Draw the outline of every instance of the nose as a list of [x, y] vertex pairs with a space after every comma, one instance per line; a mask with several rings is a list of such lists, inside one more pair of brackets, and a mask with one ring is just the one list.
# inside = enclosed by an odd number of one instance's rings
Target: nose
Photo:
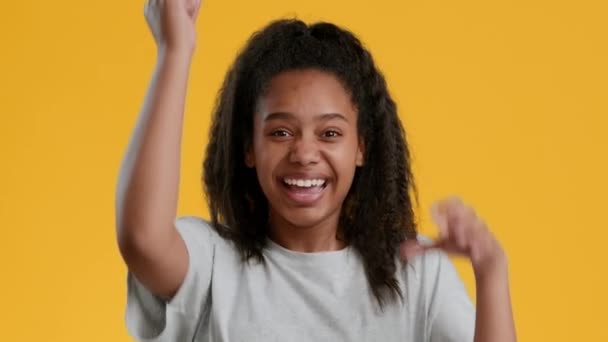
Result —
[[294, 139], [294, 140], [291, 146], [289, 156], [289, 161], [293, 163], [298, 163], [302, 165], [314, 164], [319, 162], [320, 158], [320, 154], [318, 142], [314, 136], [309, 137], [301, 136]]

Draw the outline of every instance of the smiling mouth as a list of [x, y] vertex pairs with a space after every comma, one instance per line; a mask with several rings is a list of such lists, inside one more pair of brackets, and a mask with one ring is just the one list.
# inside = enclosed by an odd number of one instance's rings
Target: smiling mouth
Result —
[[281, 178], [280, 182], [288, 198], [299, 205], [307, 206], [312, 205], [316, 202], [323, 196], [324, 190], [328, 186], [328, 181], [325, 179], [303, 179]]

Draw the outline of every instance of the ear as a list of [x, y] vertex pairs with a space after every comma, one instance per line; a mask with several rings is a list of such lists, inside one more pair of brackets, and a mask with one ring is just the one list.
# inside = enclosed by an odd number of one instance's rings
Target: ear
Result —
[[255, 156], [252, 147], [248, 147], [246, 152], [245, 155], [245, 162], [246, 166], [250, 168], [254, 168], [255, 166]]
[[356, 162], [356, 166], [363, 166], [364, 164], [365, 146], [363, 138], [360, 137], [357, 151]]

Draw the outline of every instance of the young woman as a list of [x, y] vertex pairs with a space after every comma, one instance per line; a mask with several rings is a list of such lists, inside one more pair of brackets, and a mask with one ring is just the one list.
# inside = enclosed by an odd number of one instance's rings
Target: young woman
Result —
[[[211, 212], [211, 222], [192, 216], [176, 217], [178, 192], [182, 120], [189, 68], [195, 45], [195, 22], [200, 3], [187, 0], [150, 0], [144, 13], [158, 46], [158, 61], [145, 102], [122, 166], [117, 189], [117, 233], [119, 248], [128, 268], [127, 327], [133, 337], [145, 341], [516, 341], [508, 287], [507, 257], [475, 211], [454, 197], [435, 203], [431, 212], [441, 232], [438, 242], [417, 235], [412, 196], [417, 199], [406, 138], [388, 89], [369, 52], [353, 34], [330, 23], [306, 24], [297, 20], [277, 20], [253, 35], [228, 72], [217, 101], [204, 168], [204, 183]], [[450, 252], [470, 258], [476, 277], [477, 305], [476, 311], [448, 256]]]

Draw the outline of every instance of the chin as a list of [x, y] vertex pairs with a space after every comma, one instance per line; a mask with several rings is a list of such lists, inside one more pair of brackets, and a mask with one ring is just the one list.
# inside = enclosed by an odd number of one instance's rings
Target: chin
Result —
[[287, 222], [294, 227], [304, 229], [312, 228], [320, 224], [330, 216], [328, 213], [323, 213], [317, 208], [285, 208], [277, 213], [281, 218], [281, 220]]
[[302, 229], [310, 228], [316, 226], [322, 222], [324, 217], [317, 210], [313, 209], [297, 209], [298, 213], [291, 213], [282, 217], [292, 225], [298, 228], [304, 228]]

